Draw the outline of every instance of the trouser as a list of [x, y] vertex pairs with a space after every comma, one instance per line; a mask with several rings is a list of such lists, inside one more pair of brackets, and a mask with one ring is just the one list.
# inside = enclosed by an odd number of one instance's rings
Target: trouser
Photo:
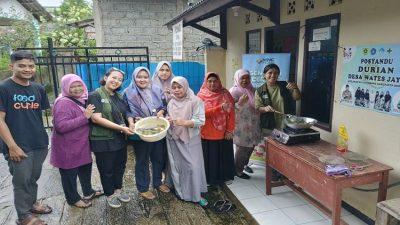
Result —
[[235, 170], [236, 174], [241, 175], [243, 172], [244, 167], [248, 164], [249, 160], [250, 157], [253, 151], [254, 147], [247, 147], [236, 145], [235, 158]]
[[76, 168], [68, 169], [64, 169], [60, 168], [59, 171], [60, 172], [62, 185], [67, 203], [72, 205], [81, 200], [81, 196], [79, 194], [77, 190], [77, 178], [78, 176], [81, 184], [82, 190], [84, 196], [89, 196], [95, 192], [92, 188], [91, 183], [92, 163], [88, 163], [90, 164], [83, 165]]
[[167, 156], [166, 146], [165, 139], [161, 140], [156, 142], [133, 141], [133, 142], [136, 159], [135, 171], [136, 183], [137, 188], [140, 193], [145, 192], [149, 190], [150, 179], [149, 166], [149, 157], [152, 165], [152, 171], [153, 187], [155, 188], [161, 186], [162, 172], [164, 168]]
[[48, 153], [47, 146], [46, 148], [29, 152], [24, 153], [29, 157], [22, 159], [19, 163], [8, 159], [9, 170], [12, 176], [13, 176], [12, 181], [14, 193], [14, 203], [17, 213], [19, 219], [23, 218], [31, 213], [30, 211], [33, 205], [37, 200], [38, 186], [37, 181], [40, 177], [42, 170], [42, 166], [45, 159]]
[[100, 174], [100, 177], [105, 196], [111, 196], [116, 189], [121, 189], [123, 182], [123, 176], [125, 171], [127, 159], [127, 148], [125, 147], [120, 150], [116, 151], [102, 152], [95, 152], [97, 166]]

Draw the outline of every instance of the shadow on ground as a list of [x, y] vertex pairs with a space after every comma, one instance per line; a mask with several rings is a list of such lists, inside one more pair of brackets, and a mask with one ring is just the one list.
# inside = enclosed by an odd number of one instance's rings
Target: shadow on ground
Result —
[[[171, 193], [163, 193], [155, 191], [157, 198], [151, 201], [143, 199], [139, 194], [135, 187], [134, 166], [134, 156], [129, 148], [127, 169], [125, 173], [124, 182], [124, 188], [132, 198], [131, 202], [125, 203], [120, 209], [113, 209], [107, 206], [104, 196], [94, 200], [92, 207], [85, 209], [79, 209], [68, 205], [65, 200], [62, 189], [58, 170], [50, 165], [47, 158], [43, 167], [43, 172], [39, 182], [39, 192], [38, 197], [40, 201], [50, 205], [53, 209], [53, 213], [40, 217], [51, 225], [120, 225], [135, 224], [156, 225], [160, 224], [177, 225], [204, 225], [219, 224], [223, 225], [233, 224], [244, 225], [252, 223], [247, 221], [241, 208], [240, 207], [231, 212], [220, 214], [216, 214], [210, 208], [204, 209], [198, 205], [193, 203], [180, 201]], [[13, 195], [11, 181], [12, 178], [8, 171], [7, 163], [0, 153], [0, 225], [7, 225], [15, 224], [16, 214], [13, 204]], [[205, 196], [211, 204], [220, 199], [230, 199], [224, 191], [222, 187], [211, 187]], [[92, 181], [94, 187], [101, 187], [96, 165], [94, 163]]]

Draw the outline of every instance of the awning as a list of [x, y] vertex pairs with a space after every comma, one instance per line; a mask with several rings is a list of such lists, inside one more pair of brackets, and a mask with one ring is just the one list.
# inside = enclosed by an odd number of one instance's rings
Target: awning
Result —
[[37, 1], [38, 0], [17, 0], [25, 9], [32, 13], [32, 14], [39, 22], [41, 17], [45, 18], [48, 21], [52, 21], [53, 18], [51, 14], [44, 9]]
[[[174, 18], [165, 24], [170, 30], [173, 25], [181, 21], [182, 19], [184, 27], [191, 26], [204, 32], [221, 39], [221, 46], [226, 48], [226, 10], [230, 8], [235, 6], [239, 6], [245, 8], [249, 10], [257, 13], [270, 19], [273, 23], [278, 24], [280, 23], [280, 0], [270, 0], [270, 9], [266, 9], [252, 3], [248, 0], [201, 0], [196, 3]], [[220, 34], [214, 31], [200, 25], [197, 23], [199, 22], [218, 15], [220, 16]]]

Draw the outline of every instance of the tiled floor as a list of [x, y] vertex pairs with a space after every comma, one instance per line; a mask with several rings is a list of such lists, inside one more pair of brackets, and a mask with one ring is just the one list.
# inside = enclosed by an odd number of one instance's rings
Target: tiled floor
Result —
[[[330, 225], [331, 221], [327, 216], [294, 192], [286, 186], [278, 187], [272, 189], [272, 195], [268, 196], [265, 193], [265, 167], [254, 165], [252, 167], [255, 173], [251, 174], [251, 179], [247, 180], [241, 179], [236, 177], [232, 184], [227, 186], [231, 190], [244, 206], [260, 225], [293, 225], [297, 224], [312, 225]], [[342, 208], [341, 216], [350, 225], [367, 225], [346, 210]]]

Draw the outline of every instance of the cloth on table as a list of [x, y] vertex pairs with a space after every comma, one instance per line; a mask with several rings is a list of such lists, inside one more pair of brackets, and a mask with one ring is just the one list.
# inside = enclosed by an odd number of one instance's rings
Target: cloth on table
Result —
[[339, 164], [335, 164], [337, 165], [326, 165], [325, 167], [325, 171], [328, 176], [337, 175], [343, 175], [350, 176], [352, 175], [352, 171], [350, 169], [347, 165]]

